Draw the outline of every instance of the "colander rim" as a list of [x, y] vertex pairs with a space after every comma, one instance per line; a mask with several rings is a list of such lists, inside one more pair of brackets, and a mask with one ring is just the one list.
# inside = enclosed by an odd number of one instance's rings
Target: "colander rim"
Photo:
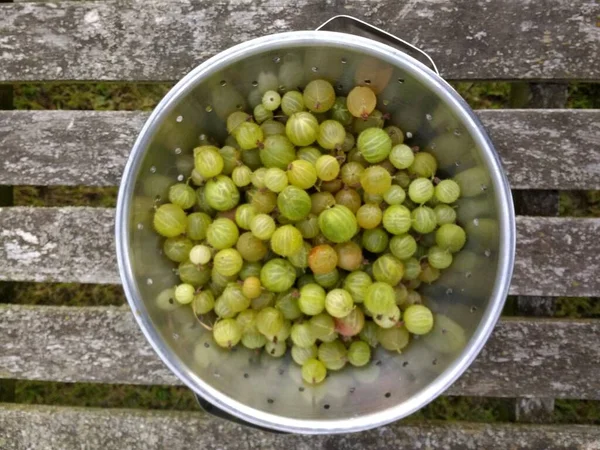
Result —
[[[513, 269], [516, 235], [514, 210], [510, 188], [499, 158], [481, 123], [467, 104], [453, 88], [425, 65], [401, 51], [371, 39], [331, 31], [295, 31], [264, 36], [232, 47], [214, 56], [195, 68], [171, 89], [148, 118], [135, 143], [124, 170], [117, 203], [115, 228], [117, 261], [125, 293], [136, 320], [146, 338], [165, 364], [184, 384], [219, 408], [243, 420], [259, 426], [292, 433], [314, 434], [356, 432], [388, 424], [411, 414], [421, 408], [441, 394], [463, 374], [484, 346], [498, 320], [508, 292]], [[481, 149], [484, 162], [490, 170], [490, 176], [496, 195], [496, 204], [500, 226], [500, 242], [498, 254], [498, 267], [492, 296], [472, 337], [459, 357], [443, 372], [428, 385], [403, 402], [374, 413], [341, 419], [296, 419], [269, 413], [234, 400], [211, 386], [192, 372], [166, 344], [151, 320], [135, 282], [132, 268], [129, 244], [129, 214], [135, 183], [148, 144], [164, 118], [168, 116], [179, 100], [210, 75], [235, 62], [261, 53], [295, 47], [312, 47], [317, 46], [345, 48], [380, 58], [412, 74], [443, 99], [456, 115]]]

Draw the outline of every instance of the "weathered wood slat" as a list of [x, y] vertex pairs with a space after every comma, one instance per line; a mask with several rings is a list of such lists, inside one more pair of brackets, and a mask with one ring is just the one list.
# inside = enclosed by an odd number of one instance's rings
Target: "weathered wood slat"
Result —
[[[137, 135], [148, 115], [142, 112], [50, 111], [0, 111], [0, 184], [65, 185], [118, 185], [125, 162]], [[518, 189], [600, 189], [600, 110], [482, 110], [477, 112], [489, 132], [501, 157], [513, 188]]]
[[270, 433], [216, 419], [199, 412], [154, 411], [38, 406], [3, 404], [0, 408], [0, 442], [5, 450], [65, 448], [88, 448], [150, 450], [169, 448], [215, 450], [219, 449], [240, 450], [293, 448], [299, 450], [349, 450], [403, 448], [421, 448], [455, 450], [499, 448], [521, 450], [596, 449], [600, 439], [600, 427], [577, 425], [563, 425], [541, 426], [455, 422], [418, 422], [412, 421], [392, 424], [375, 430], [354, 434], [313, 436]]
[[[97, 307], [81, 308], [4, 305], [0, 307], [0, 334], [3, 338], [3, 344], [0, 348], [0, 377], [7, 378], [60, 381], [142, 384], [179, 384], [178, 380], [163, 364], [142, 335], [130, 311], [124, 308]], [[522, 396], [542, 396], [600, 399], [600, 349], [597, 344], [600, 339], [600, 321], [585, 320], [519, 319], [505, 319], [500, 321], [487, 345], [469, 370], [447, 393], [454, 395], [478, 395], [503, 397]], [[568, 367], [577, 367], [577, 370], [564, 370]]]
[[0, 209], [0, 280], [29, 281], [44, 281], [118, 284], [119, 280], [116, 263], [114, 239], [114, 210], [99, 208], [39, 208], [11, 207]]
[[138, 112], [60, 111], [0, 111], [0, 184], [15, 185], [76, 185], [109, 186], [118, 185], [128, 156], [137, 136], [148, 116], [148, 113]]
[[[13, 207], [0, 209], [0, 280], [11, 281], [42, 281], [120, 284], [116, 266], [113, 233], [114, 210], [98, 208], [37, 208]], [[512, 295], [595, 296], [600, 293], [600, 279], [596, 276], [600, 271], [600, 242], [597, 238], [600, 232], [600, 219], [521, 217], [517, 217], [517, 255], [514, 275], [510, 291]]]
[[205, 59], [235, 44], [260, 36], [286, 31], [312, 29], [335, 14], [349, 14], [361, 17], [421, 47], [431, 54], [447, 79], [573, 79], [592, 80], [600, 78], [600, 67], [592, 62], [597, 61], [600, 38], [596, 24], [600, 6], [589, 0], [549, 0], [544, 2], [507, 0], [492, 2], [481, 0], [416, 0], [400, 5], [392, 0], [341, 0], [337, 2], [323, 2], [319, 0], [239, 2], [232, 0], [157, 0], [150, 2], [142, 0], [128, 0], [116, 2], [90, 2], [26, 3], [3, 5], [0, 17], [0, 50], [4, 60], [0, 70], [0, 81], [37, 80], [176, 80]]
[[[517, 82], [511, 86], [511, 104], [520, 103], [519, 107], [532, 108], [566, 108], [568, 97], [568, 83], [526, 83], [519, 89]], [[532, 215], [559, 216], [559, 192], [555, 190], [529, 190], [512, 193], [515, 204], [515, 209], [519, 214]], [[534, 423], [548, 423], [553, 421], [555, 400], [551, 398], [519, 398], [515, 400], [514, 418], [517, 422]], [[555, 297], [538, 297], [516, 296], [517, 311], [519, 315], [554, 316]], [[518, 97], [522, 97], [522, 101], [517, 101]], [[521, 89], [521, 93], [526, 95], [518, 95]]]

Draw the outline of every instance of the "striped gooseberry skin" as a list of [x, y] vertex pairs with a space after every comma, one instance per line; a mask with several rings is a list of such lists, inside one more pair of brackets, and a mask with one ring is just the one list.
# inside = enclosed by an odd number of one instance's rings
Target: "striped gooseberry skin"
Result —
[[325, 303], [326, 310], [333, 318], [343, 318], [349, 315], [354, 307], [354, 302], [349, 292], [340, 288], [329, 291], [326, 296]]
[[283, 292], [291, 288], [295, 281], [296, 277], [296, 271], [292, 264], [286, 260], [277, 258], [268, 261], [261, 269], [260, 278], [261, 284], [268, 290], [276, 293]]
[[203, 245], [197, 245], [192, 247], [189, 253], [189, 260], [194, 264], [199, 265], [203, 265], [208, 263], [212, 258], [212, 251], [209, 246]]
[[264, 178], [264, 183], [267, 188], [272, 191], [276, 193], [280, 192], [287, 187], [288, 183], [288, 177], [285, 171], [277, 167], [271, 167], [266, 171]]
[[317, 113], [323, 113], [328, 111], [334, 105], [336, 96], [333, 86], [328, 81], [318, 79], [310, 82], [305, 88], [303, 94], [304, 105], [311, 111]]
[[360, 163], [351, 161], [344, 164], [341, 169], [341, 177], [343, 182], [348, 186], [354, 188], [360, 187], [360, 177], [365, 169]]
[[246, 191], [246, 199], [250, 202], [248, 203], [255, 208], [258, 213], [262, 213], [269, 214], [275, 209], [277, 201], [277, 195], [273, 192], [267, 189], [253, 189]]
[[383, 130], [374, 126], [373, 128], [369, 128], [361, 132], [357, 140], [357, 147], [366, 161], [370, 163], [378, 163], [383, 161], [388, 158], [392, 148], [392, 141], [388, 134]]
[[407, 346], [410, 340], [410, 336], [408, 330], [404, 327], [393, 327], [385, 329], [380, 327], [377, 331], [377, 339], [382, 347], [387, 350], [398, 352]]
[[453, 180], [448, 179], [440, 181], [436, 186], [435, 189], [435, 196], [438, 201], [442, 203], [448, 204], [453, 203], [460, 197], [460, 188], [458, 184]]
[[373, 275], [376, 281], [388, 283], [393, 286], [397, 285], [401, 281], [404, 274], [404, 264], [394, 256], [390, 254], [384, 254], [377, 259], [373, 264]]
[[428, 333], [433, 329], [434, 321], [433, 315], [430, 309], [423, 305], [411, 305], [404, 311], [403, 318], [406, 329], [410, 332], [417, 335], [422, 335]]
[[412, 257], [415, 253], [417, 249], [417, 243], [414, 237], [409, 234], [403, 234], [401, 235], [396, 235], [391, 239], [389, 244], [391, 253], [399, 259], [404, 260]]
[[265, 168], [278, 168], [284, 170], [286, 170], [289, 164], [296, 159], [296, 151], [293, 144], [288, 137], [281, 135], [273, 135], [267, 137], [264, 141], [262, 150], [260, 148], [260, 159]]
[[427, 152], [419, 152], [414, 155], [414, 161], [408, 168], [409, 173], [425, 178], [432, 178], [437, 170], [437, 161], [433, 155]]
[[404, 144], [399, 144], [392, 147], [389, 157], [390, 162], [398, 169], [406, 169], [410, 167], [414, 161], [415, 158], [413, 150], [408, 146]]
[[440, 226], [436, 232], [435, 238], [438, 246], [452, 253], [456, 253], [462, 249], [466, 242], [466, 233], [463, 228], [455, 224], [445, 224]]
[[345, 140], [346, 132], [343, 126], [338, 122], [334, 120], [326, 120], [319, 125], [319, 133], [317, 139], [318, 144], [324, 149], [331, 150], [341, 147]]
[[281, 256], [288, 257], [298, 252], [302, 248], [303, 242], [302, 236], [299, 230], [292, 225], [285, 225], [278, 228], [271, 237], [271, 249], [277, 254]]
[[[265, 138], [269, 136], [276, 135], [281, 135], [285, 134], [285, 125], [282, 123], [272, 119], [269, 119], [261, 124], [261, 128], [265, 137]], [[242, 156], [247, 154], [245, 151]]]
[[195, 287], [199, 287], [204, 285], [209, 282], [211, 275], [211, 269], [207, 266], [199, 266], [194, 264], [189, 260], [183, 262], [179, 264], [178, 268], [179, 276], [182, 282], [191, 284]]
[[[305, 270], [308, 266], [308, 257], [312, 247], [310, 243], [302, 241], [301, 245], [299, 250], [291, 254], [287, 257], [289, 261], [295, 268]], [[302, 233], [300, 236], [303, 237]]]
[[335, 267], [333, 271], [323, 274], [314, 274], [315, 281], [321, 286], [327, 289], [334, 288], [338, 283], [340, 279], [340, 271]]
[[210, 207], [218, 211], [227, 211], [235, 207], [239, 202], [240, 198], [240, 194], [234, 182], [228, 176], [220, 175], [206, 182], [204, 193], [205, 193], [205, 200]]
[[450, 224], [455, 222], [457, 217], [457, 212], [450, 206], [445, 204], [435, 205], [434, 211], [438, 225]]
[[336, 331], [342, 336], [349, 337], [358, 335], [362, 330], [364, 326], [365, 320], [364, 314], [360, 308], [353, 308], [349, 314], [341, 318], [335, 319], [336, 327]]
[[251, 177], [252, 171], [247, 165], [241, 165], [233, 169], [231, 176], [232, 180], [237, 187], [245, 187], [251, 183]]
[[257, 209], [253, 206], [247, 203], [238, 206], [235, 211], [235, 222], [238, 227], [244, 230], [250, 230], [250, 222], [258, 213]]
[[404, 270], [403, 280], [414, 280], [418, 278], [421, 272], [421, 265], [418, 259], [411, 257], [403, 261], [404, 265]]
[[318, 179], [325, 181], [331, 181], [335, 179], [338, 175], [340, 170], [340, 166], [337, 159], [331, 155], [322, 155], [316, 160], [315, 165]]
[[419, 233], [424, 234], [430, 233], [435, 230], [437, 224], [435, 212], [434, 213], [433, 209], [426, 206], [420, 206], [412, 211], [412, 228]]
[[297, 155], [298, 159], [303, 160], [310, 162], [314, 166], [318, 158], [322, 155], [321, 151], [317, 148], [313, 146], [309, 146], [307, 147], [302, 147], [297, 151]]
[[286, 135], [293, 144], [297, 146], [308, 146], [316, 141], [319, 131], [319, 123], [315, 116], [308, 112], [303, 111], [295, 113], [291, 116], [289, 118], [286, 124]]
[[427, 259], [430, 266], [436, 269], [446, 269], [452, 264], [453, 258], [452, 254], [447, 250], [437, 246], [434, 246], [428, 249]]
[[305, 348], [300, 347], [293, 345], [291, 351], [291, 356], [295, 363], [301, 366], [307, 362], [308, 360], [313, 359], [317, 357], [317, 346], [315, 345]]
[[316, 338], [312, 332], [311, 325], [307, 322], [300, 323], [296, 323], [292, 326], [291, 331], [290, 337], [294, 345], [303, 348], [308, 348], [313, 346], [316, 342]]
[[218, 218], [210, 224], [207, 230], [207, 241], [215, 249], [220, 250], [233, 247], [239, 239], [239, 231], [235, 223], [231, 220], [227, 218]]
[[366, 292], [368, 288], [373, 282], [370, 276], [366, 272], [360, 271], [354, 271], [348, 275], [344, 281], [344, 287], [352, 296], [356, 304], [357, 303], [363, 303], [365, 298]]
[[193, 242], [188, 238], [184, 236], [178, 236], [166, 239], [163, 245], [163, 251], [165, 255], [171, 260], [179, 263], [187, 260], [193, 247]]
[[319, 227], [324, 236], [331, 241], [337, 243], [341, 243], [349, 241], [358, 231], [358, 226], [355, 215], [346, 207], [341, 205], [337, 205], [324, 211], [319, 216]]
[[213, 328], [213, 336], [216, 343], [220, 346], [226, 348], [232, 348], [239, 342], [242, 336], [241, 328], [233, 318], [227, 318], [216, 322]]
[[[332, 119], [338, 122], [344, 126], [348, 126], [352, 123], [353, 117], [347, 107], [347, 98], [343, 97], [337, 97], [330, 114]], [[351, 145], [348, 150], [352, 148]]]
[[403, 188], [398, 185], [392, 185], [390, 188], [383, 196], [384, 201], [389, 205], [402, 204], [406, 198], [406, 194]]
[[288, 117], [295, 113], [303, 111], [306, 109], [304, 103], [303, 95], [297, 91], [287, 91], [283, 96], [281, 102], [281, 109]]
[[231, 175], [235, 167], [239, 165], [241, 161], [241, 155], [240, 151], [236, 148], [231, 146], [226, 145], [217, 150], [223, 159], [223, 168], [221, 173], [227, 175]]
[[384, 168], [380, 166], [370, 166], [360, 175], [360, 182], [362, 187], [366, 193], [377, 195], [383, 195], [388, 191], [392, 184], [392, 179], [390, 173]]
[[274, 219], [270, 216], [266, 214], [257, 214], [250, 222], [250, 230], [254, 236], [261, 240], [266, 240], [270, 239], [273, 233], [275, 232], [276, 226]]
[[293, 161], [288, 167], [287, 172], [287, 177], [290, 184], [302, 189], [309, 189], [313, 187], [317, 180], [317, 174], [315, 166], [311, 162], [302, 159]]
[[365, 249], [370, 252], [375, 253], [380, 253], [384, 251], [387, 247], [389, 242], [389, 238], [388, 234], [384, 229], [380, 228], [373, 228], [375, 229], [365, 230], [362, 235], [362, 244]]
[[251, 120], [252, 116], [242, 111], [235, 111], [228, 116], [226, 122], [226, 126], [228, 133], [233, 134], [236, 129], [238, 128], [241, 123]]
[[312, 239], [318, 236], [320, 230], [318, 224], [318, 218], [315, 214], [310, 214], [306, 218], [296, 223], [295, 225], [301, 233], [304, 239]]
[[412, 224], [411, 211], [406, 207], [402, 205], [393, 205], [386, 209], [383, 215], [383, 226], [390, 234], [397, 235], [407, 233], [410, 229]]
[[250, 150], [261, 146], [264, 139], [264, 134], [262, 128], [256, 123], [246, 121], [239, 124], [239, 125], [232, 133], [241, 149], [244, 150]]
[[314, 193], [310, 196], [311, 200], [311, 214], [319, 215], [323, 211], [335, 205], [336, 204], [334, 195], [331, 192], [324, 191]]
[[343, 368], [347, 361], [347, 350], [344, 344], [339, 340], [335, 340], [331, 342], [325, 342], [320, 345], [318, 349], [318, 358], [328, 370], [339, 370]]
[[325, 303], [326, 293], [323, 287], [315, 283], [310, 283], [300, 288], [300, 296], [298, 300], [298, 305], [302, 313], [312, 316], [315, 316], [323, 312], [325, 308]]
[[310, 358], [303, 364], [301, 373], [304, 381], [305, 382], [310, 385], [315, 385], [321, 383], [325, 378], [327, 374], [327, 370], [325, 366], [322, 362], [315, 358]]
[[287, 291], [278, 294], [276, 299], [275, 308], [281, 312], [285, 319], [290, 320], [294, 320], [298, 319], [302, 317], [302, 312], [299, 306], [299, 293], [298, 289], [294, 288]]
[[298, 221], [307, 217], [311, 209], [311, 200], [309, 194], [305, 191], [295, 186], [287, 186], [277, 197], [277, 207], [279, 211], [283, 216], [292, 221]]
[[256, 326], [258, 331], [268, 339], [276, 335], [284, 325], [284, 318], [280, 311], [272, 307], [266, 307], [259, 311], [256, 317]]
[[392, 125], [385, 128], [384, 129], [388, 134], [392, 140], [392, 145], [395, 146], [403, 143], [404, 141], [404, 134], [402, 130], [398, 127]]
[[433, 184], [429, 179], [425, 178], [417, 178], [413, 180], [409, 186], [408, 193], [409, 198], [414, 202], [418, 204], [423, 204], [429, 201], [433, 197], [434, 193], [434, 188]]
[[235, 246], [237, 250], [246, 262], [259, 262], [266, 256], [268, 249], [264, 241], [258, 238], [250, 231], [241, 234]]
[[168, 238], [175, 237], [185, 232], [187, 225], [187, 216], [181, 207], [173, 204], [168, 203], [160, 206], [155, 212], [153, 220], [154, 229], [161, 235]]
[[375, 282], [367, 288], [364, 301], [365, 306], [373, 315], [384, 314], [391, 314], [393, 310], [396, 306], [394, 289], [389, 284], [382, 282]]
[[243, 264], [243, 260], [241, 254], [237, 250], [232, 248], [229, 248], [218, 251], [215, 256], [213, 261], [214, 269], [224, 276], [232, 276], [237, 274], [241, 269]]
[[[273, 119], [273, 113], [272, 111], [267, 109], [263, 104], [260, 104], [255, 107], [253, 111], [253, 115], [255, 119], [258, 124], [261, 124], [267, 120], [272, 119]], [[264, 134], [264, 129], [263, 131], [263, 136]]]
[[371, 203], [368, 203], [361, 205], [357, 212], [357, 220], [360, 227], [364, 229], [371, 229], [375, 228], [380, 225], [383, 215], [383, 213], [379, 205]]
[[348, 349], [347, 356], [348, 361], [352, 366], [357, 367], [362, 367], [368, 364], [371, 359], [371, 351], [370, 346], [366, 342], [360, 341], [355, 341], [350, 345]]
[[169, 188], [169, 201], [185, 210], [191, 208], [196, 202], [196, 195], [194, 189], [188, 185], [184, 183], [177, 183]]

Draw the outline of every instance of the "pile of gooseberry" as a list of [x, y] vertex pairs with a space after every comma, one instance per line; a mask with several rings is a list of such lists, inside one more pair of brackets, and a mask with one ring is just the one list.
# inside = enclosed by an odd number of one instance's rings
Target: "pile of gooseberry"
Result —
[[332, 85], [326, 80], [313, 80], [302, 91], [266, 92], [251, 114], [238, 110], [227, 116], [226, 125], [229, 135], [223, 147], [205, 141], [193, 150], [194, 168], [187, 181], [170, 186], [167, 203], [156, 205], [153, 220], [154, 229], [164, 238], [163, 253], [178, 265], [177, 272], [182, 284], [159, 293], [157, 304], [167, 310], [182, 304], [190, 305], [199, 321], [212, 331], [215, 343], [227, 350], [239, 345], [279, 358], [289, 351], [293, 360], [302, 367], [302, 377], [308, 384], [322, 383], [328, 371], [341, 370], [347, 363], [359, 367], [368, 364], [376, 346], [398, 353], [408, 345], [412, 335], [425, 335], [433, 329], [434, 317], [417, 290], [422, 283], [433, 283], [453, 261], [453, 255], [464, 247], [467, 234], [456, 222], [455, 203], [461, 194], [459, 184], [451, 179], [439, 179], [437, 159], [430, 153], [405, 144], [402, 129], [386, 123], [387, 117], [376, 110], [377, 96], [368, 86], [356, 86], [346, 97], [336, 96]]

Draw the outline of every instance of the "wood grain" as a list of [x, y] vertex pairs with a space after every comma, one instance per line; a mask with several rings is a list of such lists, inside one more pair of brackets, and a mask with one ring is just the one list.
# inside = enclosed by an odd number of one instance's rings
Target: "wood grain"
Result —
[[109, 450], [126, 448], [132, 450], [157, 450], [166, 448], [215, 450], [226, 449], [230, 450], [279, 449], [288, 448], [298, 450], [348, 450], [404, 448], [420, 448], [453, 450], [498, 448], [520, 450], [596, 450], [600, 437], [600, 428], [592, 426], [572, 425], [534, 426], [496, 423], [491, 424], [460, 422], [409, 422], [397, 423], [366, 432], [342, 435], [305, 436], [268, 433], [210, 417], [200, 412], [153, 411], [37, 406], [2, 404], [0, 408], [0, 444], [4, 450], [99, 448]]
[[177, 80], [207, 58], [236, 44], [261, 36], [288, 31], [312, 29], [336, 14], [356, 15], [428, 51], [441, 69], [443, 76], [450, 79], [487, 79], [596, 80], [600, 78], [600, 65], [596, 64], [600, 39], [596, 22], [600, 7], [597, 2], [587, 0], [503, 1], [467, 0], [416, 0], [399, 4], [391, 0], [343, 0], [335, 1], [307, 0], [296, 1], [263, 0], [255, 2], [241, 2], [234, 0], [125, 0], [116, 2], [106, 1], [8, 4], [1, 7], [0, 22], [0, 48], [4, 63], [0, 67], [0, 82], [44, 80]]
[[[118, 185], [126, 161], [134, 142], [148, 115], [142, 112], [55, 111], [0, 111], [0, 184], [15, 185], [25, 184], [38, 185], [88, 185], [107, 186]], [[600, 189], [600, 110], [482, 110], [477, 112], [487, 129], [502, 160], [513, 189]]]
[[[4, 336], [0, 354], [0, 377], [8, 378], [73, 382], [90, 382], [140, 384], [181, 384], [178, 380], [160, 360], [145, 339], [127, 308], [95, 307], [86, 308], [3, 305], [0, 309], [0, 335]], [[492, 336], [473, 365], [449, 390], [447, 394], [506, 397], [526, 396], [600, 399], [600, 380], [597, 376], [600, 366], [600, 322], [591, 320], [505, 319], [499, 322]], [[564, 370], [575, 366], [578, 370]]]
[[[115, 259], [114, 236], [114, 210], [98, 208], [40, 208], [12, 207], [0, 209], [0, 280], [11, 281], [38, 281], [114, 284], [120, 283]], [[517, 250], [515, 269], [510, 291], [511, 295], [594, 296], [600, 295], [600, 279], [596, 276], [600, 269], [600, 242], [597, 238], [600, 232], [600, 219], [558, 218], [526, 217], [520, 215], [517, 219]]]
[[28, 281], [57, 281], [87, 283], [119, 283], [115, 257], [114, 232], [114, 210], [98, 208], [42, 208], [10, 207], [0, 209], [0, 272], [0, 280]]

